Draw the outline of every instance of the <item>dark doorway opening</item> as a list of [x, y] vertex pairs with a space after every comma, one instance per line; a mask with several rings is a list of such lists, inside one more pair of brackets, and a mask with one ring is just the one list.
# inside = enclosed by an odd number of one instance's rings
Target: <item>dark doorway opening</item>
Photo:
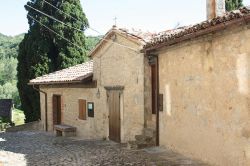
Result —
[[62, 117], [61, 108], [61, 96], [59, 95], [53, 95], [53, 125], [56, 125], [61, 124], [61, 115]]

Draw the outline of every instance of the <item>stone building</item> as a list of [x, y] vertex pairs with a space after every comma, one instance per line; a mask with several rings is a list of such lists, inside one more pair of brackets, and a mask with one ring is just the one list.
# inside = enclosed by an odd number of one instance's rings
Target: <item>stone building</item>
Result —
[[[167, 147], [191, 157], [200, 159], [216, 165], [227, 166], [241, 165], [245, 166], [250, 165], [250, 148], [249, 143], [250, 139], [249, 106], [250, 102], [249, 81], [250, 49], [249, 45], [250, 39], [250, 9], [245, 7], [235, 11], [226, 13], [223, 7], [225, 2], [221, 0], [207, 0], [208, 20], [195, 25], [166, 31], [155, 35], [140, 33], [133, 33], [120, 29], [114, 28], [109, 31], [102, 40], [90, 54], [92, 60], [84, 64], [79, 65], [29, 81], [35, 87], [39, 86], [41, 98], [42, 121], [46, 130], [53, 131], [53, 125], [58, 123], [70, 125], [76, 127], [77, 135], [83, 138], [101, 138], [109, 139], [119, 142], [126, 142], [137, 139], [141, 139], [146, 135], [152, 135], [154, 144]], [[52, 111], [61, 108], [60, 118]], [[53, 101], [60, 101], [59, 104], [53, 104]]]
[[250, 56], [250, 31], [249, 27], [250, 19], [250, 9], [245, 7], [238, 10], [227, 13], [192, 26], [180, 28], [175, 30], [164, 32], [160, 34], [152, 40], [144, 47], [144, 51], [152, 64], [156, 65], [158, 70], [156, 77], [159, 96], [157, 97], [159, 114], [159, 142], [160, 146], [166, 146], [172, 149], [188, 156], [201, 159], [215, 165], [228, 166], [245, 166], [250, 165], [250, 127], [249, 100], [250, 94], [249, 90], [250, 82], [249, 74]]
[[[34, 86], [34, 88], [40, 91], [41, 109], [41, 121], [46, 131], [53, 131], [56, 124], [65, 124], [76, 128], [76, 135], [83, 138], [110, 139], [119, 142], [126, 142], [135, 140], [135, 136], [142, 134], [145, 126], [153, 127], [153, 132], [155, 125], [152, 121], [153, 118], [151, 108], [151, 104], [145, 104], [145, 101], [151, 101], [150, 94], [151, 92], [150, 81], [148, 77], [144, 77], [145, 73], [149, 73], [150, 69], [146, 59], [140, 51], [145, 43], [151, 38], [151, 34], [138, 31], [129, 32], [126, 30], [113, 27], [90, 54], [91, 61], [59, 71], [31, 80], [29, 84]], [[144, 118], [146, 109], [148, 118]]]

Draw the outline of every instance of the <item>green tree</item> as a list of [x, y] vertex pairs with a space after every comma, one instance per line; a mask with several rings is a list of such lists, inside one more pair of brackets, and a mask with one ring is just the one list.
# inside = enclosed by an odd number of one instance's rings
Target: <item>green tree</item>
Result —
[[102, 36], [90, 36], [86, 37], [86, 46], [87, 52], [90, 52], [96, 45], [100, 40], [101, 37], [102, 39]]
[[[21, 100], [21, 107], [25, 114], [26, 122], [30, 122], [40, 118], [40, 114], [39, 93], [30, 86], [27, 85], [30, 79], [58, 70], [72, 66], [83, 62], [87, 59], [85, 43], [85, 35], [80, 31], [75, 30], [70, 27], [74, 27], [83, 31], [88, 27], [88, 21], [83, 11], [79, 0], [48, 0], [46, 1], [52, 4], [66, 13], [74, 17], [74, 18], [70, 17], [48, 4], [42, 0], [32, 0], [24, 7], [28, 12], [28, 16], [29, 30], [22, 41], [19, 46], [18, 63], [17, 71], [18, 83], [17, 84]], [[69, 26], [66, 26], [30, 8], [29, 6], [39, 10], [67, 24]], [[76, 45], [74, 45], [60, 37], [49, 30], [31, 18], [32, 17], [37, 20], [73, 43]], [[75, 18], [80, 21], [75, 21]]]
[[20, 104], [20, 100], [18, 92], [16, 85], [17, 81], [16, 80], [16, 75], [17, 61], [16, 56], [17, 58], [18, 46], [19, 44], [23, 38], [23, 34], [16, 36], [13, 37], [4, 35], [0, 33], [0, 99], [13, 99], [16, 108], [19, 108]]
[[226, 0], [226, 10], [229, 11], [235, 10], [243, 6], [243, 0]]

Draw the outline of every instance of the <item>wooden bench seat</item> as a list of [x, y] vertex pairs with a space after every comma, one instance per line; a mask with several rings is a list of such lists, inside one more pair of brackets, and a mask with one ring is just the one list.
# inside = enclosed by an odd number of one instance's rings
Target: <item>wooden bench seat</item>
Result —
[[70, 137], [75, 136], [76, 136], [76, 127], [71, 126], [67, 125], [62, 125], [63, 124], [59, 125], [54, 125], [55, 133], [56, 131], [56, 136]]

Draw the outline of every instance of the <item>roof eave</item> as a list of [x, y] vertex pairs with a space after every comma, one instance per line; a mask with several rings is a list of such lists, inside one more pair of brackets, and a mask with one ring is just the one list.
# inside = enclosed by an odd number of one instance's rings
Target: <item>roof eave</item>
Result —
[[86, 75], [85, 77], [80, 80], [76, 80], [64, 81], [58, 81], [42, 82], [29, 82], [28, 85], [48, 85], [63, 84], [79, 84], [83, 83], [83, 84], [88, 81], [92, 81], [93, 77], [93, 73]]
[[138, 37], [138, 39], [135, 39], [129, 38], [120, 31], [122, 30], [112, 28], [112, 29], [109, 30], [105, 35], [99, 42], [94, 49], [92, 49], [88, 55], [89, 57], [93, 57], [96, 53], [101, 47], [104, 44], [108, 42], [109, 39], [110, 41], [111, 36], [115, 34], [118, 34], [137, 44], [140, 46], [142, 46], [146, 44], [146, 41], [143, 39]]
[[104, 36], [96, 45], [90, 52], [88, 55], [89, 57], [93, 57], [93, 56], [98, 50], [102, 45], [104, 42], [108, 42], [105, 40], [108, 40], [109, 36], [113, 33], [114, 33], [114, 30], [116, 29], [113, 28], [109, 30]]
[[31, 82], [27, 84], [29, 85], [45, 85], [60, 84], [68, 84], [81, 83], [81, 81], [52, 81], [50, 82], [33, 82], [35, 83]]
[[246, 23], [246, 24], [250, 22], [250, 14], [243, 16], [240, 18], [236, 18], [238, 19], [231, 20], [227, 22], [223, 22], [216, 25], [210, 27], [206, 29], [202, 30], [192, 33], [185, 35], [179, 38], [171, 39], [167, 41], [161, 43], [146, 47], [141, 50], [141, 52], [146, 53], [151, 52], [155, 50], [159, 49], [163, 47], [166, 47], [174, 45], [187, 40], [202, 36], [202, 35], [206, 35], [210, 33], [219, 31], [238, 23]]

